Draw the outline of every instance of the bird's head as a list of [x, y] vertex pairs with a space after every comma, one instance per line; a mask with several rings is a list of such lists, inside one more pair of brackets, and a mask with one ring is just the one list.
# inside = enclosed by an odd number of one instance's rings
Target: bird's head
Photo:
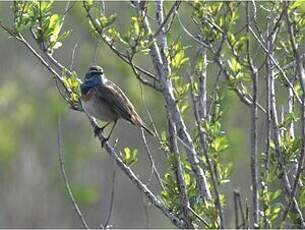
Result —
[[84, 82], [82, 83], [81, 88], [82, 93], [86, 93], [92, 88], [101, 84], [106, 84], [107, 80], [104, 74], [103, 68], [99, 66], [93, 65], [95, 66], [91, 66], [87, 72], [84, 78]]
[[102, 67], [95, 65], [94, 65], [90, 67], [86, 74], [84, 79], [85, 81], [90, 79], [91, 78], [96, 75], [98, 76], [102, 76], [104, 75], [104, 71]]

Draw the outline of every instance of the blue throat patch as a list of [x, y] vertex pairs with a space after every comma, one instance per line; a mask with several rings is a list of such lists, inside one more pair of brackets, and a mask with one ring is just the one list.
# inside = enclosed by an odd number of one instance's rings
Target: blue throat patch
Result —
[[101, 75], [97, 74], [95, 74], [88, 79], [83, 82], [80, 87], [82, 95], [83, 94], [87, 94], [88, 91], [92, 88], [101, 84], [103, 84]]

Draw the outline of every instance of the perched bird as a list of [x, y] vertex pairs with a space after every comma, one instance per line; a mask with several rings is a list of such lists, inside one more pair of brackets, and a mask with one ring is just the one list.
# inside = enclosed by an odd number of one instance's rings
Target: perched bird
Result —
[[86, 113], [95, 118], [99, 120], [107, 122], [103, 127], [98, 129], [102, 130], [106, 127], [111, 123], [114, 123], [108, 136], [107, 140], [109, 139], [116, 124], [118, 119], [122, 118], [139, 127], [143, 128], [150, 134], [154, 136], [153, 132], [147, 127], [141, 118], [136, 112], [134, 107], [130, 101], [120, 88], [114, 83], [105, 77], [103, 68], [96, 66], [91, 66], [85, 76], [84, 81], [80, 86], [81, 92], [81, 100], [82, 106]]

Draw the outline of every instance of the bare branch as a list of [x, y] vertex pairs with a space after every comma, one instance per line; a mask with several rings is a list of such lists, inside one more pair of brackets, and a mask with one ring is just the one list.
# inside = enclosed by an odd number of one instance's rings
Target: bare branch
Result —
[[[240, 227], [245, 229], [246, 227], [247, 229], [246, 223], [247, 219], [247, 215], [245, 213], [243, 209], [242, 203], [240, 195], [240, 192], [238, 190], [234, 190], [233, 193], [234, 199], [234, 203], [235, 217], [236, 218], [235, 220], [236, 228], [240, 228]], [[238, 209], [241, 215], [242, 222], [239, 226], [238, 215]]]
[[110, 187], [112, 187], [111, 192], [110, 203], [107, 215], [105, 220], [104, 225], [103, 227], [107, 229], [108, 228], [110, 227], [109, 224], [112, 212], [114, 200], [115, 189], [116, 175], [116, 169], [117, 168], [113, 167], [112, 178], [112, 183], [111, 181], [112, 186]]
[[144, 129], [141, 129], [141, 135], [146, 151], [148, 157], [151, 165], [152, 171], [153, 171], [160, 186], [162, 190], [165, 190], [165, 187], [164, 187], [162, 179], [158, 170], [157, 170], [155, 162], [153, 158], [149, 147], [145, 136]]
[[146, 103], [145, 102], [144, 98], [143, 89], [142, 85], [140, 83], [141, 95], [141, 99], [143, 103], [144, 107], [145, 110], [149, 118], [151, 124], [153, 128], [153, 130], [156, 135], [156, 137], [160, 143], [160, 135], [157, 129], [156, 125], [148, 108]]
[[129, 62], [132, 69], [135, 75], [140, 82], [144, 85], [146, 85], [158, 91], [162, 91], [161, 90], [160, 86], [156, 84], [157, 82], [158, 81], [153, 81], [153, 83], [143, 78], [139, 72], [137, 71], [136, 67], [133, 62], [133, 57], [130, 57], [129, 55]]
[[157, 37], [161, 31], [161, 29], [162, 31], [164, 27], [171, 16], [173, 14], [175, 14], [181, 3], [181, 1], [176, 1], [171, 8], [165, 18], [163, 22], [159, 27], [156, 32], [155, 31], [154, 37]]
[[70, 186], [67, 175], [66, 174], [64, 163], [64, 159], [62, 149], [62, 143], [61, 124], [61, 120], [59, 116], [58, 120], [57, 129], [57, 134], [58, 150], [60, 166], [61, 171], [63, 179], [64, 179], [65, 186], [69, 196], [73, 205], [74, 209], [79, 217], [80, 220], [84, 228], [89, 229], [87, 222], [79, 207], [75, 199]]
[[300, 104], [302, 104], [302, 100], [298, 95], [289, 79], [284, 71], [280, 66], [276, 60], [275, 60], [274, 56], [269, 53], [267, 48], [266, 48], [264, 44], [256, 34], [250, 26], [249, 29], [249, 30], [258, 42], [270, 59], [274, 64], [275, 66], [280, 72], [287, 84], [293, 91], [295, 97], [296, 97]]
[[71, 57], [71, 63], [69, 69], [72, 70], [73, 68], [75, 57], [76, 50], [78, 46], [79, 42], [80, 41], [77, 41], [74, 46], [73, 49]]
[[178, 11], [177, 13], [177, 17], [181, 27], [186, 34], [195, 41], [202, 46], [206, 48], [209, 48], [209, 45], [202, 41], [198, 39], [190, 32], [189, 32], [182, 22], [180, 18]]

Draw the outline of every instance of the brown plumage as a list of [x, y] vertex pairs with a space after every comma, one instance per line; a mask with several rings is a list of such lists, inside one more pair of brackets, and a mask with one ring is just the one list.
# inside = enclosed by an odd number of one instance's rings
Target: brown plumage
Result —
[[137, 126], [144, 128], [147, 132], [153, 136], [154, 136], [153, 132], [148, 128], [147, 128], [145, 124], [141, 118], [137, 113], [133, 105], [127, 97], [119, 87], [109, 80], [106, 81], [108, 82], [104, 85], [97, 86], [95, 89], [96, 95], [99, 99], [99, 100], [103, 101], [113, 110], [115, 114], [117, 114], [118, 118], [122, 118], [128, 121]]

